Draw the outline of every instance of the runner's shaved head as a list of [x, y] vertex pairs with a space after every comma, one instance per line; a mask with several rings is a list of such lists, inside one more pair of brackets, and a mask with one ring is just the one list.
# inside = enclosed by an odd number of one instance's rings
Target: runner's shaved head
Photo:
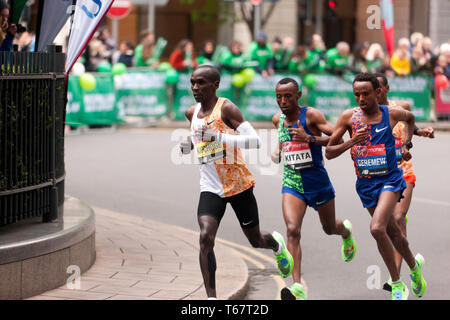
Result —
[[209, 65], [202, 65], [198, 67], [197, 67], [194, 72], [201, 72], [205, 74], [209, 81], [210, 80], [212, 82], [216, 82], [216, 81], [220, 82], [220, 74], [217, 68], [214, 67]]

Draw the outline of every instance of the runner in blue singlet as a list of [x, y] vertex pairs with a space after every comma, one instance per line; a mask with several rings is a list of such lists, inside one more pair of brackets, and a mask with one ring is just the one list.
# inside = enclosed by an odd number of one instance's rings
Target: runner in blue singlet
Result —
[[[394, 254], [394, 247], [402, 256], [410, 268], [411, 276], [411, 287], [414, 295], [420, 297], [425, 293], [426, 283], [422, 276], [423, 257], [418, 253], [415, 258], [409, 248], [408, 242], [395, 221], [393, 214], [396, 203], [401, 199], [402, 192], [406, 187], [402, 171], [398, 169], [395, 151], [395, 139], [392, 134], [392, 128], [400, 121], [404, 121], [406, 125], [406, 141], [402, 147], [402, 155], [404, 160], [409, 160], [411, 156], [408, 150], [412, 147], [411, 139], [413, 134], [415, 120], [412, 113], [401, 108], [390, 108], [378, 105], [377, 96], [382, 89], [375, 75], [363, 73], [357, 76], [353, 83], [353, 92], [359, 107], [344, 111], [338, 120], [335, 129], [326, 149], [326, 159], [334, 159], [349, 149], [354, 160], [357, 177], [356, 188], [364, 207], [366, 207], [372, 217], [370, 228], [371, 233], [376, 241], [380, 253], [388, 269], [392, 279], [392, 300], [406, 300], [409, 292], [406, 286], [400, 279], [400, 275], [395, 263]], [[342, 143], [342, 138], [347, 131], [352, 139]]]
[[294, 261], [294, 267], [292, 273], [294, 283], [290, 286], [282, 289], [281, 296], [282, 300], [293, 299], [306, 299], [306, 294], [301, 283], [301, 253], [300, 238], [302, 222], [308, 205], [317, 211], [324, 231], [329, 235], [341, 235], [343, 242], [341, 252], [343, 260], [349, 262], [355, 257], [356, 245], [353, 239], [351, 223], [347, 220], [343, 222], [335, 217], [335, 193], [323, 162], [322, 147], [326, 146], [333, 131], [333, 126], [328, 122], [319, 110], [308, 107], [300, 107], [298, 103], [301, 93], [297, 82], [290, 78], [284, 78], [276, 85], [276, 99], [281, 111], [274, 116], [272, 120], [274, 125], [278, 130], [278, 148], [273, 155], [273, 160], [278, 164], [283, 158], [284, 166], [282, 189], [282, 204], [283, 214], [287, 229], [288, 249], [291, 253]]

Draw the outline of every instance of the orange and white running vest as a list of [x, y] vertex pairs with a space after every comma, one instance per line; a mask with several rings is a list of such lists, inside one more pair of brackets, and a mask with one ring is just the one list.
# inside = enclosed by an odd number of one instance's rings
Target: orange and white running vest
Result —
[[248, 169], [244, 161], [240, 149], [216, 141], [210, 142], [196, 141], [194, 133], [195, 129], [205, 125], [222, 133], [233, 134], [239, 134], [222, 122], [221, 110], [226, 98], [219, 98], [211, 114], [203, 118], [198, 118], [198, 114], [201, 107], [200, 103], [197, 104], [191, 122], [191, 135], [197, 157], [200, 163], [200, 192], [211, 192], [222, 197], [228, 197], [236, 195], [243, 192], [254, 186], [255, 182], [254, 178]]
[[[393, 129], [392, 133], [396, 139], [396, 145], [398, 144], [401, 148], [401, 146], [406, 140], [406, 130], [405, 132], [406, 127], [405, 123], [401, 121], [399, 121]], [[406, 177], [414, 174], [413, 169], [412, 160], [407, 160], [409, 161], [402, 160], [398, 167], [403, 170], [403, 176]], [[397, 106], [397, 105], [395, 101], [389, 100], [389, 107], [393, 107]]]

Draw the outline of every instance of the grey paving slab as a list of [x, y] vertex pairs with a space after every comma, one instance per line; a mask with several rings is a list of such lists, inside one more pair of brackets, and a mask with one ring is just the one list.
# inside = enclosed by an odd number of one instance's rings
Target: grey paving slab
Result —
[[[81, 275], [79, 289], [70, 289], [66, 286], [29, 298], [35, 300], [43, 299], [106, 300], [147, 300], [162, 299], [166, 300], [183, 299], [207, 299], [198, 262], [198, 233], [139, 217], [127, 215], [99, 208], [94, 208], [96, 216], [96, 232], [95, 236], [96, 254], [96, 262], [91, 268]], [[246, 289], [248, 284], [248, 273], [247, 266], [240, 256], [232, 249], [221, 243], [216, 243], [216, 253], [217, 259], [221, 266], [216, 273], [217, 290], [219, 299], [227, 299], [235, 297]]]

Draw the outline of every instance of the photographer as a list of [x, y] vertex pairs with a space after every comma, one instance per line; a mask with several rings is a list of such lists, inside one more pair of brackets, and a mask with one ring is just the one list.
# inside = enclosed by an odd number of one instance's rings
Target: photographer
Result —
[[9, 7], [5, 1], [0, 0], [0, 51], [12, 51], [14, 38], [17, 32], [17, 26], [14, 24], [8, 24], [9, 12]]

